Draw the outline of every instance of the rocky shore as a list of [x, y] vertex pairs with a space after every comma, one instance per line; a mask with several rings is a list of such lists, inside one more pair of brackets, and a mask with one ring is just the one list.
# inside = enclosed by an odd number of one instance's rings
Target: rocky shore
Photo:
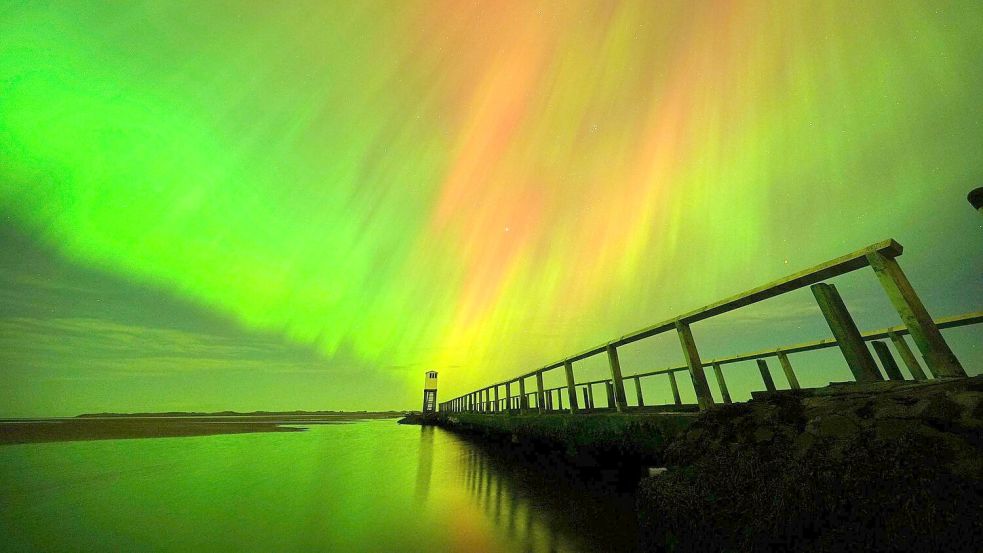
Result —
[[749, 403], [721, 406], [702, 415], [665, 450], [668, 472], [641, 480], [638, 501], [643, 547], [649, 551], [981, 551], [983, 540], [983, 376], [966, 379], [831, 385], [827, 388], [757, 394]]

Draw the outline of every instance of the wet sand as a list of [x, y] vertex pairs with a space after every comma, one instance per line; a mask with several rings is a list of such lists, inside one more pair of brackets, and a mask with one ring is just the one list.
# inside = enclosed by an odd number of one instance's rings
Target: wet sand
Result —
[[264, 413], [260, 414], [228, 414], [214, 415], [194, 414], [184, 415], [180, 414], [102, 415], [87, 415], [71, 418], [31, 419], [0, 419], [0, 445], [69, 441], [177, 437], [263, 432], [299, 432], [305, 429], [301, 426], [319, 424], [342, 424], [359, 420], [397, 418], [403, 415], [399, 413]]

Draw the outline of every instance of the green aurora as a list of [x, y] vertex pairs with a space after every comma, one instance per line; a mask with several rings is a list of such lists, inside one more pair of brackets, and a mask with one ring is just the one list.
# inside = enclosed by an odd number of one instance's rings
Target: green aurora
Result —
[[[968, 190], [983, 183], [983, 4], [977, 2], [386, 2], [294, 2], [286, 8], [259, 2], [5, 2], [0, 4], [0, 404], [0, 416], [68, 415], [87, 411], [361, 409], [418, 408], [425, 369], [439, 370], [441, 399], [532, 369], [622, 334], [892, 236], [907, 248], [899, 260], [935, 317], [983, 309], [983, 221], [964, 200]], [[705, 359], [830, 335], [806, 290], [694, 327]], [[861, 328], [872, 329], [898, 323], [872, 275], [865, 271], [837, 281]], [[673, 337], [626, 348], [621, 361], [626, 374], [680, 363]], [[820, 385], [849, 375], [834, 352], [802, 359], [802, 385]], [[968, 327], [945, 334], [970, 374], [982, 371], [980, 331]], [[733, 372], [735, 400], [759, 384], [754, 366]], [[584, 380], [605, 370], [600, 358], [578, 366]], [[652, 389], [646, 396], [664, 400], [669, 391]]]

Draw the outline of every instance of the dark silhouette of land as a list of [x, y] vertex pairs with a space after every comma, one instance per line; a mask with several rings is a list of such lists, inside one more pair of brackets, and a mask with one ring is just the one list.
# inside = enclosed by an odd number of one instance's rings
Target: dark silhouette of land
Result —
[[0, 419], [0, 445], [67, 441], [177, 437], [264, 432], [298, 432], [306, 429], [302, 426], [320, 424], [340, 424], [369, 419], [388, 419], [402, 416], [401, 412], [344, 412], [328, 411], [308, 412], [304, 411], [239, 413], [227, 411], [216, 413], [188, 413], [184, 412], [119, 414], [115, 413], [85, 414], [70, 418], [32, 419]]

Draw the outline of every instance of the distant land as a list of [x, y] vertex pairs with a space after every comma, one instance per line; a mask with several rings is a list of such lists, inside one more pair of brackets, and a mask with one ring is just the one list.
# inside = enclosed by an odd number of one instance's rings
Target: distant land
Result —
[[186, 412], [140, 413], [89, 413], [67, 418], [0, 419], [0, 445], [89, 440], [165, 438], [264, 432], [301, 432], [307, 429], [301, 426], [350, 423], [362, 420], [393, 419], [406, 415], [405, 411], [385, 411], [381, 412], [307, 411], [273, 412], [261, 411], [246, 413], [225, 411], [210, 413]]
[[238, 417], [253, 416], [344, 416], [353, 415], [366, 416], [385, 415], [389, 417], [402, 416], [410, 411], [310, 411], [296, 410], [294, 411], [264, 411], [242, 412], [231, 411], [211, 412], [148, 412], [126, 413], [86, 413], [78, 415], [74, 418], [91, 418], [122, 417], [126, 418], [143, 417], [217, 417], [234, 416]]

